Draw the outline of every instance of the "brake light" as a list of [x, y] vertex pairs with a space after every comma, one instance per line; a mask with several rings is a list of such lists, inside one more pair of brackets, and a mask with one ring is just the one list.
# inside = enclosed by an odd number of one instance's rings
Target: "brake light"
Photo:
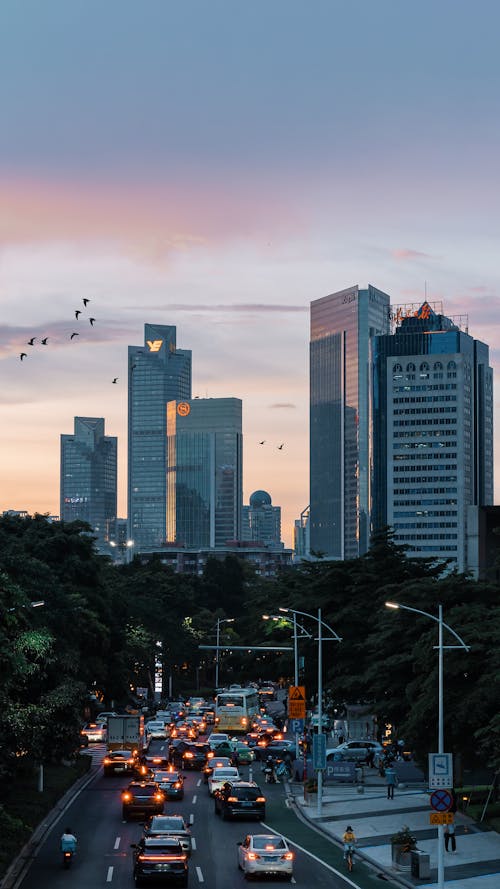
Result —
[[287, 861], [293, 860], [294, 856], [293, 852], [288, 852], [281, 856], [283, 860], [289, 860]]
[[162, 762], [161, 758], [154, 758], [153, 760], [153, 764], [154, 763], [158, 764]]
[[[127, 760], [127, 762], [130, 766], [131, 765], [134, 763], [134, 759], [132, 758], [131, 758]], [[106, 763], [106, 760], [105, 761]]]
[[226, 800], [229, 802], [237, 802], [237, 797], [231, 796]]
[[248, 859], [253, 861], [259, 859], [260, 857], [259, 855], [253, 852], [249, 852], [248, 855]]
[[164, 798], [163, 794], [159, 792], [157, 793], [155, 793], [154, 798], [158, 801], [162, 801]]
[[181, 787], [181, 783], [179, 782], [175, 782], [173, 786], [177, 789]]
[[194, 754], [192, 752], [186, 751], [183, 755], [185, 759], [194, 758]]
[[130, 801], [131, 799], [132, 798], [130, 793], [128, 792], [124, 792], [122, 796], [123, 801]]
[[105, 757], [103, 761], [103, 764], [108, 764], [112, 761], [107, 757]]
[[214, 757], [214, 753], [213, 751], [209, 751], [207, 754], [207, 758], [209, 759]]
[[265, 803], [266, 799], [265, 797], [261, 796], [262, 797], [257, 797], [256, 802], [261, 803]]

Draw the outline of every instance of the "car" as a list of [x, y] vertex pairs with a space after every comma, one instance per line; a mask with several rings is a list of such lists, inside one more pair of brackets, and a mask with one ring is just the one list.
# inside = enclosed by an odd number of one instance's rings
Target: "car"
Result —
[[260, 761], [264, 760], [271, 756], [275, 759], [291, 758], [295, 759], [295, 742], [288, 740], [274, 740], [269, 742], [264, 746], [257, 745], [254, 749], [256, 759]]
[[214, 754], [210, 747], [207, 743], [199, 742], [192, 742], [185, 745], [182, 751], [182, 769], [202, 770], [209, 760], [213, 758]]
[[198, 732], [196, 728], [184, 722], [175, 725], [172, 729], [170, 734], [172, 738], [181, 738], [189, 740], [194, 740], [198, 737]]
[[103, 769], [105, 777], [117, 774], [130, 773], [136, 773], [138, 765], [138, 758], [134, 755], [132, 751], [125, 749], [117, 750], [108, 751], [103, 760]]
[[107, 725], [103, 723], [87, 723], [81, 731], [81, 735], [87, 737], [89, 743], [101, 743], [106, 741], [107, 735]]
[[235, 766], [231, 758], [223, 756], [219, 756], [216, 753], [213, 758], [207, 761], [207, 763], [203, 769], [204, 783], [208, 783], [208, 779], [213, 772], [214, 768], [222, 768]]
[[378, 760], [383, 757], [384, 752], [384, 748], [379, 742], [372, 740], [350, 740], [338, 745], [336, 748], [327, 749], [326, 754], [327, 758], [333, 758], [333, 754], [340, 754], [344, 761], [365, 761], [369, 751], [373, 751], [375, 764], [378, 764]]
[[233, 757], [233, 761], [235, 765], [252, 763], [255, 759], [255, 754], [253, 749], [243, 742], [233, 739], [232, 743]]
[[161, 739], [166, 739], [168, 736], [168, 730], [165, 724], [162, 720], [151, 720], [146, 723], [144, 728], [145, 734], [148, 739], [158, 738]]
[[259, 786], [254, 782], [231, 780], [221, 788], [216, 790], [214, 794], [214, 813], [221, 816], [223, 820], [239, 817], [252, 817], [260, 821], [265, 819], [266, 806], [266, 800]]
[[223, 767], [214, 769], [208, 780], [208, 785], [209, 795], [212, 796], [216, 790], [221, 788], [225, 782], [239, 780], [240, 776], [238, 769], [235, 767]]
[[137, 844], [130, 844], [134, 851], [133, 874], [136, 888], [151, 883], [172, 883], [182, 887], [187, 887], [189, 871], [187, 857], [183, 850], [180, 842], [174, 838], [152, 837], [142, 837]]
[[154, 771], [153, 775], [153, 779], [158, 785], [167, 799], [184, 799], [184, 779], [181, 773], [177, 771], [163, 770]]
[[164, 739], [151, 739], [147, 747], [143, 752], [141, 758], [142, 762], [150, 768], [156, 769], [169, 766], [170, 757], [170, 747], [169, 742]]
[[281, 876], [290, 881], [292, 880], [294, 855], [284, 837], [271, 834], [251, 834], [246, 836], [244, 841], [237, 844], [238, 854], [238, 867], [243, 871], [246, 878], [260, 874]]
[[200, 712], [204, 719], [207, 725], [211, 725], [215, 724], [215, 709], [210, 706], [203, 706], [200, 708]]
[[207, 743], [215, 750], [217, 745], [223, 742], [229, 742], [230, 738], [228, 734], [216, 732], [212, 732], [207, 739]]
[[131, 816], [138, 815], [163, 814], [165, 796], [156, 783], [151, 781], [132, 781], [122, 793], [122, 810], [123, 820], [128, 821]]
[[191, 855], [192, 847], [190, 827], [192, 822], [186, 822], [182, 815], [177, 814], [171, 815], [162, 815], [151, 816], [145, 824], [144, 831], [144, 836], [157, 836], [175, 838], [180, 842], [183, 850], [187, 855]]

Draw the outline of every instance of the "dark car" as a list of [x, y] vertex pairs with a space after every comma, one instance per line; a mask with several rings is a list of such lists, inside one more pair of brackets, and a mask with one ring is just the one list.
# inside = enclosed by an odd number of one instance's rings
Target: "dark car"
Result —
[[227, 786], [215, 791], [214, 796], [215, 813], [222, 816], [223, 820], [236, 817], [253, 818], [260, 821], [265, 819], [265, 808], [266, 800], [259, 786], [254, 782], [236, 781], [238, 782], [228, 782]]
[[229, 757], [216, 755], [207, 762], [203, 769], [204, 783], [208, 783], [208, 779], [213, 772], [214, 768], [222, 768], [229, 767], [233, 765], [233, 760]]
[[258, 746], [254, 748], [256, 760], [264, 760], [271, 756], [275, 759], [286, 759], [293, 760], [295, 757], [295, 742], [287, 740], [274, 741], [269, 741], [265, 747]]
[[207, 706], [200, 707], [200, 711], [204, 718], [207, 725], [211, 725], [215, 724], [215, 708]]
[[131, 750], [117, 750], [109, 751], [103, 759], [103, 768], [105, 776], [111, 776], [117, 774], [131, 773], [135, 774], [138, 766], [138, 760]]
[[155, 837], [144, 837], [136, 844], [130, 844], [134, 851], [133, 874], [136, 887], [144, 886], [152, 883], [177, 885], [184, 887], [188, 887], [188, 864], [186, 856], [179, 841], [174, 839]]
[[192, 850], [191, 833], [190, 831], [191, 821], [186, 822], [182, 815], [175, 814], [173, 815], [156, 815], [149, 818], [144, 827], [144, 835], [148, 836], [167, 837], [174, 838], [179, 841], [185, 854], [189, 856]]
[[123, 818], [126, 822], [130, 817], [137, 815], [143, 815], [162, 814], [164, 808], [165, 796], [156, 783], [151, 781], [132, 781], [122, 793], [122, 808]]
[[168, 741], [163, 739], [152, 739], [143, 753], [141, 759], [144, 764], [153, 769], [160, 769], [168, 766], [170, 758], [170, 746]]
[[154, 779], [164, 794], [167, 799], [184, 799], [184, 777], [177, 771], [161, 770], [154, 773]]
[[[202, 770], [209, 760], [213, 758], [214, 754], [210, 747], [207, 743], [199, 742], [193, 742], [185, 745], [180, 756], [180, 760], [184, 769]], [[179, 759], [179, 753], [176, 758]]]

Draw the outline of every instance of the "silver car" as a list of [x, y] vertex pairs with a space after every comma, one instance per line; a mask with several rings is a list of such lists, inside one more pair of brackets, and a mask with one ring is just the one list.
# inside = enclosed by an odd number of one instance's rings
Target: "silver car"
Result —
[[215, 768], [208, 779], [208, 788], [210, 797], [214, 795], [215, 790], [220, 790], [226, 782], [232, 782], [241, 780], [240, 773], [236, 767], [224, 767], [222, 768]]
[[371, 740], [350, 740], [339, 745], [335, 748], [329, 749], [326, 752], [327, 759], [335, 759], [335, 754], [340, 754], [342, 759], [346, 761], [365, 761], [369, 751], [373, 751], [375, 765], [377, 765], [379, 758], [383, 756], [384, 749], [379, 742]]
[[293, 868], [294, 854], [283, 836], [268, 834], [257, 834], [255, 835], [247, 835], [244, 841], [237, 844], [238, 850], [238, 866], [248, 878], [253, 875], [260, 874], [269, 874], [282, 876], [291, 881], [293, 876]]

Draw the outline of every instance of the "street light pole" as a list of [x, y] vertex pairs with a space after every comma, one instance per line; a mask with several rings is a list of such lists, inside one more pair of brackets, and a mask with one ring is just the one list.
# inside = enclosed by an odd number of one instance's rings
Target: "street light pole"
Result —
[[[467, 652], [471, 649], [456, 632], [453, 628], [443, 622], [443, 612], [442, 605], [438, 604], [438, 616], [416, 608], [392, 602], [386, 602], [385, 605], [390, 608], [404, 610], [423, 615], [438, 623], [438, 742], [438, 754], [444, 754], [444, 693], [443, 670], [443, 656], [444, 648], [451, 649], [461, 648]], [[439, 889], [444, 889], [444, 825], [438, 824], [437, 882]], [[450, 631], [458, 641], [459, 645], [443, 646], [443, 627]]]
[[[264, 620], [282, 620], [288, 623], [293, 622], [293, 634], [294, 666], [294, 685], [297, 687], [299, 683], [299, 670], [298, 647], [298, 640], [297, 627], [301, 630], [301, 637], [311, 638], [311, 636], [300, 623], [297, 622], [296, 612], [293, 612], [293, 621], [289, 618], [287, 618], [282, 615], [270, 615], [266, 614], [262, 615]], [[298, 733], [295, 733], [295, 757], [297, 761], [299, 758], [299, 737]]]
[[216, 666], [215, 681], [215, 685], [216, 691], [219, 686], [219, 656], [220, 634], [220, 625], [223, 623], [227, 623], [234, 622], [235, 619], [223, 619], [217, 618], [217, 625], [216, 623], [217, 631], [217, 638], [216, 645], [217, 643], [216, 656]]

